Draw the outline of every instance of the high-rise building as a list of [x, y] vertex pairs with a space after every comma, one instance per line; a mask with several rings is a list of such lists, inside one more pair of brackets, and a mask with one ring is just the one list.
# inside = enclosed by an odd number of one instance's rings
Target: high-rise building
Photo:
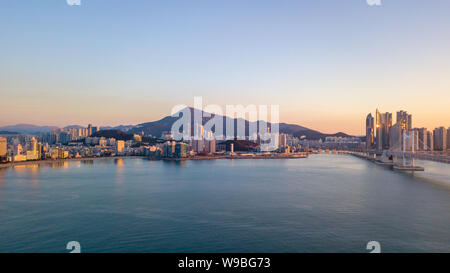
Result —
[[436, 128], [433, 132], [434, 138], [434, 150], [439, 151], [446, 151], [447, 149], [447, 129], [443, 127], [438, 127], [440, 128]]
[[166, 143], [166, 151], [165, 156], [170, 157], [170, 158], [175, 157], [175, 155], [176, 141], [169, 141], [167, 142]]
[[0, 137], [0, 160], [3, 160], [1, 159], [6, 158], [7, 154], [7, 139], [3, 137]]
[[418, 129], [411, 129], [409, 132], [410, 138], [408, 138], [407, 143], [407, 149], [411, 151], [417, 151], [419, 146], [419, 136]]
[[22, 146], [19, 142], [19, 144], [14, 145], [14, 155], [20, 155], [22, 154], [22, 150], [23, 150]]
[[447, 149], [450, 149], [450, 126], [447, 130]]
[[36, 160], [40, 159], [40, 148], [39, 150], [37, 139], [36, 141], [35, 137], [32, 137], [29, 143], [29, 150], [27, 150], [26, 155], [27, 160]]
[[193, 140], [192, 145], [193, 151], [197, 153], [203, 152], [205, 149], [204, 141], [203, 139], [201, 140]]
[[376, 118], [375, 122], [376, 132], [376, 148], [379, 150], [388, 149], [389, 147], [389, 133], [390, 129], [392, 126], [392, 114], [387, 112], [385, 113], [380, 113], [378, 109], [376, 111]]
[[422, 151], [427, 151], [429, 150], [428, 143], [429, 145], [428, 136], [428, 132], [426, 128], [417, 128], [419, 129], [415, 129], [417, 133], [418, 137], [417, 150]]
[[371, 113], [369, 113], [366, 119], [366, 148], [369, 149], [374, 148], [375, 140], [375, 124], [374, 119]]
[[93, 126], [92, 129], [92, 134], [94, 134], [100, 131], [100, 128], [97, 126]]
[[204, 151], [208, 153], [215, 153], [216, 151], [216, 139], [212, 139], [210, 140], [206, 140], [205, 143], [205, 147]]
[[284, 147], [288, 146], [287, 145], [287, 135], [283, 133], [280, 133], [279, 136], [279, 148]]
[[403, 141], [403, 131], [400, 123], [397, 123], [390, 128], [389, 143], [390, 149], [398, 151], [403, 149], [403, 145], [402, 147]]
[[116, 153], [122, 153], [124, 149], [125, 145], [125, 142], [122, 140], [117, 140], [116, 143]]
[[434, 149], [434, 141], [433, 132], [429, 131], [427, 131], [427, 145], [428, 151], [433, 151]]
[[89, 124], [87, 129], [88, 131], [88, 135], [86, 136], [91, 136], [93, 134], [92, 129], [93, 128], [92, 124]]
[[398, 111], [397, 114], [397, 123], [400, 123], [401, 129], [408, 132], [409, 131], [412, 129], [412, 115], [409, 114], [405, 111]]
[[182, 142], [175, 144], [175, 157], [180, 158], [185, 158], [187, 155], [187, 144], [183, 142]]

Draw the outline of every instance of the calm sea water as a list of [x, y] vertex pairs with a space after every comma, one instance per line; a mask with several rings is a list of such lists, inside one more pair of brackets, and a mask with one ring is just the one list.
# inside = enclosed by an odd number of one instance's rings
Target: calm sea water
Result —
[[0, 252], [68, 252], [65, 245], [70, 241], [79, 241], [83, 252], [367, 252], [366, 243], [373, 240], [380, 242], [382, 252], [450, 252], [450, 166], [431, 162], [420, 162], [427, 168], [426, 172], [412, 175], [394, 171], [351, 156], [327, 155], [314, 155], [305, 159], [189, 161], [180, 163], [131, 159], [110, 159], [49, 165], [19, 166], [0, 170]]

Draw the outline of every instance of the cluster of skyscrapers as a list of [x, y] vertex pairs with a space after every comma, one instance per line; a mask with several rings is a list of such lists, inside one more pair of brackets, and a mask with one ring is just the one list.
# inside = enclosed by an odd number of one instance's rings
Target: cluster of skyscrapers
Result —
[[50, 132], [37, 135], [24, 134], [10, 135], [6, 137], [0, 137], [0, 162], [15, 162], [30, 161], [48, 159], [62, 159], [80, 157], [88, 157], [118, 155], [128, 154], [132, 155], [137, 154], [143, 154], [144, 147], [133, 148], [134, 145], [142, 140], [137, 134], [133, 140], [126, 141], [113, 138], [97, 137], [92, 135], [99, 131], [99, 127], [90, 125], [86, 128], [74, 128], [54, 129]]
[[440, 127], [430, 131], [425, 128], [413, 128], [412, 123], [412, 115], [407, 113], [406, 111], [398, 111], [396, 115], [396, 122], [394, 125], [393, 122], [392, 113], [382, 113], [377, 109], [374, 117], [370, 112], [366, 118], [366, 148], [370, 150], [400, 150], [404, 149], [418, 151], [446, 151], [450, 146], [450, 128]]
[[101, 129], [97, 126], [94, 126], [90, 123], [87, 128], [62, 128], [54, 129], [49, 133], [42, 135], [42, 141], [51, 144], [59, 143], [66, 144], [72, 141], [76, 141], [93, 135]]

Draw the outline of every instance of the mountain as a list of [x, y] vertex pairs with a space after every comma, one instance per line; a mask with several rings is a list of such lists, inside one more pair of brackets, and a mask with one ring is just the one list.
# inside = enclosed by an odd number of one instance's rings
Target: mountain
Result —
[[[156, 137], [160, 137], [164, 131], [168, 132], [171, 131], [172, 125], [179, 118], [177, 117], [167, 116], [157, 121], [149, 122], [140, 124], [128, 130], [129, 133], [133, 133], [140, 134], [143, 132], [146, 134], [150, 134]], [[351, 136], [341, 132], [334, 134], [327, 134], [301, 126], [293, 124], [281, 123], [279, 125], [279, 130], [281, 133], [285, 133], [293, 135], [297, 137], [306, 137], [307, 139], [314, 140], [322, 139], [323, 140], [328, 136], [332, 136], [351, 137]], [[222, 119], [223, 121], [224, 134], [226, 134], [226, 126], [227, 122], [233, 122], [235, 128], [237, 128], [238, 120], [242, 121], [242, 119], [234, 119], [218, 115], [217, 117]], [[248, 137], [248, 129], [250, 124], [258, 126], [258, 122], [251, 122], [244, 120], [246, 130], [246, 134]], [[193, 117], [196, 110], [199, 114], [200, 110], [192, 108], [189, 108], [191, 115], [191, 124], [193, 127]], [[214, 114], [210, 114], [211, 117], [207, 118], [203, 118], [203, 124], [214, 117]], [[272, 126], [269, 122], [268, 127]], [[234, 130], [236, 136], [237, 130]]]
[[[161, 137], [163, 132], [170, 132], [172, 127], [173, 123], [179, 119], [178, 117], [167, 116], [157, 121], [143, 123], [135, 126], [133, 125], [122, 125], [114, 127], [109, 126], [101, 127], [100, 129], [103, 134], [98, 136], [111, 137], [115, 137], [109, 135], [114, 135], [124, 138], [123, 140], [130, 139], [130, 136], [126, 136], [121, 133], [131, 134], [131, 140], [132, 138], [132, 134], [137, 134], [141, 135], [143, 131], [147, 135], [149, 134], [157, 138]], [[324, 140], [326, 136], [350, 137], [350, 135], [340, 132], [333, 134], [327, 134], [301, 126], [293, 124], [279, 123], [279, 132], [293, 135], [297, 137], [304, 137], [311, 140], [316, 140], [320, 139]], [[0, 127], [0, 131], [16, 132], [26, 134], [32, 134], [49, 132], [54, 128], [58, 128], [53, 126], [38, 126], [27, 124], [20, 124], [16, 125]], [[245, 134], [248, 136], [248, 131], [250, 124], [255, 125], [258, 129], [258, 122], [251, 122], [241, 119], [233, 119], [229, 117], [217, 116], [223, 120], [224, 135], [226, 132], [226, 126], [227, 122], [233, 123], [235, 128], [235, 137], [238, 131], [236, 130], [238, 121], [244, 122], [246, 130]], [[193, 121], [194, 113], [200, 113], [200, 110], [192, 108], [188, 108], [191, 113], [191, 126], [193, 126]], [[203, 117], [203, 124], [215, 116], [211, 113], [209, 118]], [[71, 125], [64, 128], [85, 128], [85, 127], [78, 125]], [[272, 126], [269, 122], [268, 127]]]
[[121, 125], [113, 127], [111, 126], [104, 126], [100, 127], [100, 130], [114, 130], [127, 131], [135, 127], [134, 125]]
[[[117, 140], [122, 140], [126, 141], [134, 139], [134, 135], [120, 130], [112, 129], [114, 130], [100, 130], [100, 131], [93, 134], [92, 137], [93, 137], [115, 138]], [[162, 141], [155, 138], [147, 137], [142, 137], [142, 142], [145, 143], [154, 144]]]
[[5, 131], [16, 132], [24, 134], [29, 134], [42, 133], [49, 132], [54, 128], [58, 128], [54, 126], [39, 126], [28, 124], [18, 124], [16, 125], [15, 125], [0, 127], [0, 131]]
[[97, 132], [92, 135], [92, 137], [97, 137], [114, 138], [118, 140], [123, 140], [125, 141], [134, 139], [133, 138], [133, 134], [131, 134], [124, 132], [120, 130], [102, 130], [98, 132]]
[[86, 128], [86, 127], [79, 125], [70, 125], [63, 128], [66, 129], [81, 129]]
[[15, 135], [20, 134], [18, 132], [4, 131], [0, 131], [0, 135]]

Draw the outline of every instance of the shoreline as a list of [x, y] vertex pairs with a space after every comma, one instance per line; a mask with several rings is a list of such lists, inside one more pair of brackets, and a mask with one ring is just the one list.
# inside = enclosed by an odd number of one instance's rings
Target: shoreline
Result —
[[134, 159], [138, 158], [143, 159], [147, 159], [151, 161], [195, 161], [205, 160], [236, 159], [299, 159], [308, 158], [308, 155], [302, 154], [293, 154], [289, 155], [278, 155], [274, 156], [270, 155], [258, 155], [252, 156], [244, 155], [246, 156], [236, 155], [207, 156], [198, 156], [182, 158], [170, 158], [152, 159], [145, 156], [125, 156], [103, 157], [90, 157], [80, 158], [58, 159], [51, 159], [31, 161], [12, 162], [4, 163], [0, 163], [0, 169], [18, 166], [35, 165], [44, 164], [61, 163], [68, 162], [87, 161], [96, 160], [119, 159]]
[[231, 159], [303, 159], [308, 157], [307, 155], [301, 154], [294, 154], [290, 155], [281, 155], [273, 156], [269, 155], [257, 156], [242, 156], [238, 155], [230, 156], [232, 155], [214, 156], [201, 156], [182, 158], [165, 158], [161, 160], [168, 161], [188, 161], [193, 160], [191, 161], [206, 160], [210, 160]]
[[112, 157], [89, 157], [81, 158], [59, 159], [52, 159], [40, 160], [32, 161], [12, 162], [4, 163], [0, 164], [0, 169], [3, 168], [7, 168], [17, 166], [31, 165], [40, 164], [44, 164], [61, 163], [68, 162], [87, 161], [96, 160], [117, 159], [139, 158], [146, 159], [146, 157], [140, 156], [116, 156]]

